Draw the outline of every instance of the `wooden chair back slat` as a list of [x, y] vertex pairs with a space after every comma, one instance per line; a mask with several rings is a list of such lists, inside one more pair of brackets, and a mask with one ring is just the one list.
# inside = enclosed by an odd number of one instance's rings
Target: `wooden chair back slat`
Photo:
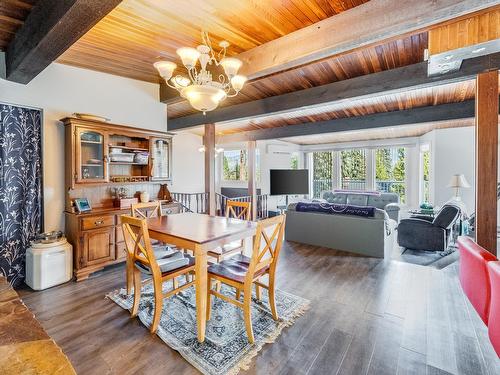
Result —
[[[258, 224], [254, 241], [252, 254], [250, 263], [246, 277], [245, 283], [253, 281], [255, 272], [268, 266], [270, 267], [270, 271], [274, 273], [279, 255], [282, 246], [285, 223], [285, 215], [281, 215], [260, 221]], [[271, 235], [268, 235], [267, 231], [271, 231]]]
[[125, 245], [133, 263], [137, 261], [149, 268], [154, 277], [161, 275], [160, 269], [157, 263], [151, 243], [147, 226], [147, 222], [145, 218], [138, 218], [126, 215], [122, 215], [121, 220]]
[[245, 220], [250, 220], [251, 210], [251, 202], [242, 202], [227, 200], [225, 213], [227, 218], [233, 218]]
[[154, 202], [141, 203], [131, 204], [131, 216], [145, 219], [162, 216], [161, 203], [159, 200]]

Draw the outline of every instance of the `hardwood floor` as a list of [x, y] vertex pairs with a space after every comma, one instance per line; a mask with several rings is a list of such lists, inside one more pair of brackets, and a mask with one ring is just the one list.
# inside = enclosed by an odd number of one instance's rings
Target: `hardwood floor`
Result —
[[[458, 281], [456, 263], [441, 270], [406, 263], [368, 258], [318, 247], [285, 242], [279, 263], [277, 287], [312, 300], [311, 309], [290, 328], [285, 329], [274, 344], [267, 344], [254, 359], [249, 370], [240, 374], [437, 374], [500, 374], [500, 362], [489, 342], [484, 325], [462, 293]], [[130, 319], [128, 312], [103, 297], [106, 293], [125, 285], [125, 268], [120, 265], [106, 270], [98, 275], [78, 284], [73, 282], [41, 292], [25, 290], [20, 291], [23, 300], [70, 359], [78, 374], [197, 374], [196, 370], [135, 319]]]

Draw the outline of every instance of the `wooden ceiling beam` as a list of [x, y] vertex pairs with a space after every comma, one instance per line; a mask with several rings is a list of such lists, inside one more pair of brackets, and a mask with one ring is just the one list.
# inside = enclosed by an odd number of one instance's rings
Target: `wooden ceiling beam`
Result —
[[[355, 7], [266, 43], [257, 46], [236, 56], [244, 62], [240, 72], [252, 80], [333, 56], [343, 54], [427, 29], [433, 26], [499, 5], [500, 1], [496, 0], [418, 0], [373, 0]], [[161, 101], [168, 104], [180, 101], [179, 94], [163, 89], [160, 94]], [[162, 81], [161, 86], [167, 86]]]
[[473, 79], [477, 73], [500, 68], [500, 53], [464, 60], [460, 71], [429, 77], [427, 73], [427, 63], [425, 62], [336, 82], [324, 85], [226, 107], [220, 108], [205, 115], [200, 113], [168, 120], [167, 126], [170, 131], [175, 131], [210, 123], [217, 123], [289, 112], [302, 108], [316, 106], [348, 100], [361, 99], [441, 85]]
[[17, 32], [7, 48], [5, 56], [6, 70], [6, 80], [27, 84], [96, 24], [100, 20], [119, 4], [123, 0], [69, 0], [65, 1], [53, 0], [40, 0], [32, 10], [22, 26]]
[[344, 53], [422, 30], [441, 23], [498, 5], [500, 1], [490, 0], [418, 0], [372, 0], [366, 3], [314, 24], [244, 52], [238, 56], [244, 63], [241, 73], [253, 79], [305, 64], [328, 57]]
[[394, 127], [406, 125], [416, 125], [425, 123], [473, 118], [475, 113], [475, 100], [471, 100], [463, 102], [422, 107], [406, 110], [381, 113], [369, 115], [323, 121], [303, 123], [303, 124], [255, 130], [221, 136], [218, 142], [219, 144], [236, 142], [278, 139], [300, 136], [361, 130], [380, 128]]

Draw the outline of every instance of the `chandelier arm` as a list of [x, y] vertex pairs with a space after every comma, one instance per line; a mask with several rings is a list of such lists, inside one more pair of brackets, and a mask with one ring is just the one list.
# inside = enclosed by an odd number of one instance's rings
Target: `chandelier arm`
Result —
[[[196, 76], [196, 72], [195, 68], [190, 68], [192, 69], [188, 69], [188, 73], [189, 77], [194, 84], [198, 83], [197, 82]], [[194, 70], [195, 75], [193, 77], [192, 70]]]
[[165, 80], [165, 84], [166, 83], [168, 87], [175, 89], [178, 91], [180, 91], [178, 87], [168, 82], [171, 80]]

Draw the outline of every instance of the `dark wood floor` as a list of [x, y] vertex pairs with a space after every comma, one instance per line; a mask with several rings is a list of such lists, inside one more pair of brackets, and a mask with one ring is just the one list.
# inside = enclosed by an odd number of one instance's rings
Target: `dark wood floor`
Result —
[[[266, 345], [254, 360], [250, 369], [243, 374], [500, 374], [500, 362], [488, 341], [486, 329], [462, 293], [458, 283], [456, 263], [441, 270], [394, 261], [387, 261], [357, 256], [318, 247], [286, 243], [279, 264], [279, 288], [310, 299], [312, 308], [291, 327], [286, 329], [275, 343]], [[22, 298], [50, 334], [70, 358], [78, 374], [194, 374], [198, 373], [182, 357], [149, 332], [137, 319], [129, 319], [129, 313], [104, 298], [105, 294], [122, 286], [124, 278], [123, 266], [116, 266], [84, 282], [77, 284], [73, 282], [41, 292], [21, 291]]]

